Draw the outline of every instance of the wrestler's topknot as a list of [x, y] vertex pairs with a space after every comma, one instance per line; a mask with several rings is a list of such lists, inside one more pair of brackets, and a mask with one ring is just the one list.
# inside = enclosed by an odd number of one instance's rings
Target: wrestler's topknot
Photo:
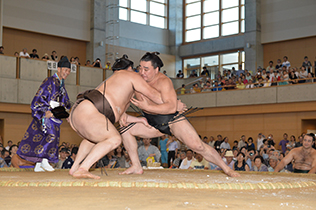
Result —
[[146, 52], [146, 53], [141, 59], [141, 61], [151, 61], [152, 65], [154, 68], [155, 70], [158, 66], [160, 72], [160, 68], [164, 66], [163, 62], [162, 61], [159, 57], [158, 55], [161, 53], [157, 52]]
[[127, 55], [125, 53], [121, 58], [117, 59], [116, 60], [112, 67], [112, 69], [113, 71], [124, 70], [128, 68], [130, 65], [132, 69], [133, 67], [133, 62], [130, 60], [129, 60]]

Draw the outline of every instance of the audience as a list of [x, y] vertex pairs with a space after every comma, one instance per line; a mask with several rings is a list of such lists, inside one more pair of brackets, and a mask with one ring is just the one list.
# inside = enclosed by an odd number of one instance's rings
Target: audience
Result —
[[58, 60], [57, 52], [56, 51], [52, 51], [51, 60], [55, 61], [59, 61]]
[[143, 140], [144, 144], [138, 148], [138, 155], [142, 166], [147, 166], [147, 161], [150, 159], [154, 160], [155, 162], [159, 162], [160, 160], [161, 154], [158, 148], [155, 146], [151, 144], [151, 139], [149, 138], [144, 138]]
[[181, 163], [179, 168], [182, 169], [188, 169], [190, 167], [191, 163], [194, 159], [193, 155], [193, 151], [189, 149], [186, 151], [186, 159], [185, 157]]
[[189, 169], [209, 169], [209, 162], [205, 160], [201, 154], [197, 153], [195, 154], [195, 158], [191, 163], [189, 167]]
[[61, 169], [65, 160], [66, 160], [69, 155], [69, 150], [66, 148], [61, 148], [61, 150], [59, 152], [59, 158], [58, 162], [55, 167], [57, 169]]
[[30, 58], [39, 59], [39, 56], [37, 55], [37, 51], [38, 50], [34, 49], [32, 50], [32, 54], [30, 54]]
[[0, 46], [0, 54], [4, 54], [4, 47], [2, 46]]
[[263, 172], [267, 172], [268, 170], [267, 166], [263, 163], [264, 161], [262, 156], [256, 156], [254, 159], [254, 164], [251, 170], [252, 171]]
[[30, 56], [27, 52], [27, 48], [23, 48], [23, 50], [19, 53], [19, 57], [26, 58], [30, 58]]
[[237, 160], [234, 165], [233, 170], [238, 171], [250, 171], [249, 166], [246, 164], [245, 159], [245, 154], [241, 152], [239, 152], [237, 156]]
[[78, 147], [73, 147], [71, 151], [70, 157], [69, 155], [66, 160], [63, 162], [62, 169], [70, 169], [72, 166], [74, 162], [78, 151]]

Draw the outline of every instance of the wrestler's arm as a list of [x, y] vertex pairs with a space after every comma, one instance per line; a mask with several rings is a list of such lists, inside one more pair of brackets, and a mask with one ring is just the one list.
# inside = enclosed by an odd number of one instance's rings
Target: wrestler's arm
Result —
[[155, 89], [149, 85], [148, 84], [140, 75], [136, 74], [134, 74], [132, 78], [132, 81], [134, 89], [138, 92], [139, 92], [144, 95], [157, 104], [161, 104], [165, 102], [163, 100], [160, 93]]
[[309, 174], [315, 174], [316, 172], [316, 154], [314, 151], [313, 157], [314, 159], [312, 163], [311, 170], [310, 169]]
[[147, 111], [148, 112], [156, 114], [172, 114], [176, 112], [177, 108], [177, 97], [172, 82], [168, 78], [164, 78], [162, 82], [160, 92], [164, 103], [162, 104], [151, 104], [147, 103], [146, 98], [141, 98], [144, 100], [139, 100], [132, 98], [131, 101], [134, 105], [138, 106], [139, 108]]
[[276, 167], [274, 171], [274, 172], [278, 172], [280, 171], [288, 164], [293, 160], [295, 151], [297, 150], [295, 149], [291, 150], [288, 154], [289, 155], [286, 155]]

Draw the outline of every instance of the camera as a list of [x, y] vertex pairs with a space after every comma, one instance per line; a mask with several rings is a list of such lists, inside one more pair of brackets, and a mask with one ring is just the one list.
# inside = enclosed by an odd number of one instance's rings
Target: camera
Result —
[[252, 156], [255, 154], [253, 153], [248, 154], [251, 156]]

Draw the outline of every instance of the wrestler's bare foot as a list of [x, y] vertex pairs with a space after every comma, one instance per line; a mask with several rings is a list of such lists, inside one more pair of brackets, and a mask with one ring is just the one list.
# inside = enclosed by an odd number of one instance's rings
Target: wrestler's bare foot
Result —
[[131, 174], [143, 174], [143, 169], [140, 167], [132, 166], [123, 172], [119, 173], [121, 175], [128, 174], [126, 175]]
[[74, 164], [69, 171], [69, 175], [71, 175], [71, 176], [78, 170], [79, 166], [76, 166], [75, 168]]
[[234, 171], [231, 169], [229, 169], [229, 170], [225, 172], [228, 176], [233, 177], [240, 177], [240, 174], [238, 172]]
[[94, 175], [88, 171], [84, 169], [80, 168], [78, 170], [73, 173], [73, 177], [75, 178], [82, 179], [80, 178], [96, 179], [100, 179], [100, 177], [95, 175]]

